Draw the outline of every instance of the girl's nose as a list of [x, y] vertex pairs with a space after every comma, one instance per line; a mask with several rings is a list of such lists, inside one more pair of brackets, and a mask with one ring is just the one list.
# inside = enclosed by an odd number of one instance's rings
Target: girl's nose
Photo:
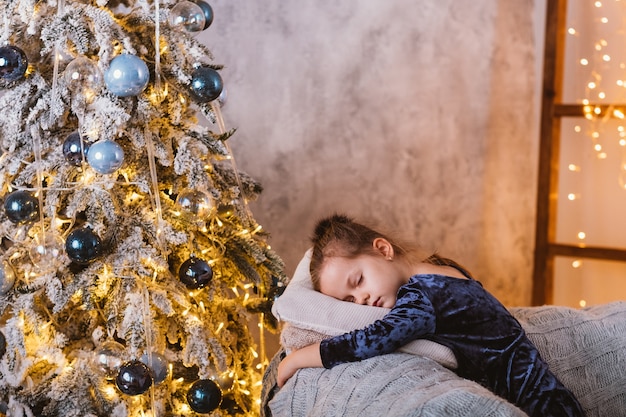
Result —
[[369, 295], [365, 294], [360, 294], [362, 295], [357, 296], [357, 303], [363, 305], [367, 305], [367, 302], [369, 298]]

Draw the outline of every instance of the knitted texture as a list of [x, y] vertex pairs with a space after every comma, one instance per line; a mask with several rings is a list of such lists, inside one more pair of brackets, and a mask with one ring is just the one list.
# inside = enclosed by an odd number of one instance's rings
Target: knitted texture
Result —
[[582, 405], [587, 417], [626, 416], [626, 302], [616, 302], [579, 310], [562, 307], [552, 307], [516, 308], [510, 310], [521, 323], [530, 339], [537, 347], [545, 360], [564, 385], [570, 389]]
[[363, 416], [381, 417], [407, 416], [488, 417], [524, 417], [523, 412], [477, 384], [461, 378], [429, 359], [407, 353], [396, 353], [380, 356], [356, 363], [343, 364], [329, 370], [317, 368], [302, 369], [276, 394], [270, 404], [272, 417], [295, 417]]
[[[397, 353], [377, 357], [360, 362], [341, 365], [331, 369], [314, 368], [299, 370], [279, 392], [275, 387], [275, 369], [278, 359], [273, 359], [264, 383], [264, 406], [268, 406], [266, 416], [280, 417], [285, 416], [391, 416], [521, 416], [522, 412], [477, 384], [459, 377], [451, 371], [428, 359], [417, 355]], [[617, 302], [580, 310], [550, 306], [511, 309], [552, 370], [580, 401], [587, 416], [626, 416], [626, 302]], [[298, 334], [298, 328], [287, 325], [285, 334], [281, 335], [284, 344], [294, 346], [306, 339], [324, 337], [312, 333], [307, 329]]]

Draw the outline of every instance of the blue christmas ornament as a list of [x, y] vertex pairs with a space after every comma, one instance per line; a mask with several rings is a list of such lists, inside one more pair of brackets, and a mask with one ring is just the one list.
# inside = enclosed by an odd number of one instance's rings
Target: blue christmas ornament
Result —
[[22, 190], [11, 192], [5, 199], [4, 204], [5, 213], [11, 222], [16, 223], [26, 223], [37, 219], [39, 212], [39, 203], [37, 198], [30, 192]]
[[121, 146], [115, 142], [110, 140], [102, 140], [90, 145], [87, 154], [87, 161], [92, 168], [97, 172], [101, 174], [110, 174], [114, 172], [122, 166], [124, 161], [124, 152]]
[[204, 103], [211, 102], [219, 97], [223, 88], [223, 82], [221, 76], [215, 69], [208, 67], [198, 67], [193, 71], [190, 86], [190, 93], [193, 99], [199, 102]]
[[99, 257], [101, 250], [102, 243], [98, 235], [89, 228], [87, 227], [74, 230], [67, 236], [65, 244], [65, 249], [68, 256], [72, 261], [81, 264], [87, 264], [93, 261]]
[[129, 395], [137, 395], [142, 394], [148, 390], [152, 386], [153, 382], [150, 369], [143, 362], [136, 360], [132, 360], [123, 364], [120, 369], [115, 381], [118, 388], [122, 393]]
[[3, 333], [1, 331], [0, 334], [0, 359], [3, 357], [6, 352], [6, 339]]
[[222, 400], [222, 392], [218, 385], [213, 381], [209, 379], [202, 379], [193, 383], [186, 395], [189, 406], [197, 413], [209, 413], [216, 409], [220, 404]]
[[28, 66], [28, 62], [27, 57], [23, 50], [15, 46], [9, 45], [0, 47], [0, 78], [8, 82], [16, 81], [24, 77]]
[[179, 269], [179, 278], [188, 289], [197, 289], [202, 288], [209, 284], [213, 276], [213, 271], [210, 265], [205, 261], [192, 256], [192, 257], [184, 262]]
[[214, 14], [211, 6], [207, 3], [201, 0], [196, 0], [195, 2], [202, 10], [204, 14], [205, 19], [205, 23], [203, 29], [203, 30], [208, 28], [212, 23], [214, 16]]
[[67, 162], [75, 166], [81, 166], [83, 161], [84, 157], [88, 150], [88, 143], [81, 140], [81, 136], [78, 132], [74, 132], [68, 135], [63, 144], [63, 153]]
[[106, 71], [104, 77], [107, 88], [114, 94], [121, 97], [135, 96], [141, 93], [146, 87], [149, 81], [150, 75], [148, 67], [145, 62], [135, 55], [127, 54], [123, 54], [116, 57], [110, 62], [110, 66]]

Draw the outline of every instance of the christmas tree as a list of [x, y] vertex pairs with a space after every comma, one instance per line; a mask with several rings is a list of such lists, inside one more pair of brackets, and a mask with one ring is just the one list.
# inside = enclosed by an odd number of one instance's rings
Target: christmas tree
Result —
[[285, 281], [282, 262], [267, 244], [267, 235], [254, 220], [246, 203], [262, 190], [259, 184], [236, 168], [228, 142], [234, 131], [225, 129], [220, 108], [224, 101], [223, 80], [207, 46], [195, 39], [196, 32], [208, 29], [214, 13], [206, 1], [91, 0], [0, 0], [4, 16], [0, 44], [0, 238], [0, 412], [10, 416], [132, 416], [257, 415], [265, 355], [250, 329], [257, 325], [262, 339], [263, 329], [273, 326], [268, 309]]

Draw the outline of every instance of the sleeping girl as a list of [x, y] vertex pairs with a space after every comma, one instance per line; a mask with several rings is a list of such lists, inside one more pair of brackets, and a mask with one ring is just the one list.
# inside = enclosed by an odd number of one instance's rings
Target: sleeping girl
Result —
[[383, 318], [364, 328], [324, 340], [292, 352], [283, 359], [278, 368], [278, 385], [282, 386], [299, 368], [322, 367], [331, 368], [342, 363], [357, 361], [392, 352], [411, 341], [422, 337], [448, 347], [453, 351], [458, 361], [457, 373], [462, 377], [476, 381], [496, 394], [514, 404], [530, 416], [584, 416], [581, 406], [572, 394], [549, 369], [536, 348], [526, 336], [520, 324], [497, 299], [493, 296], [458, 263], [435, 254], [424, 260], [419, 260], [416, 250], [404, 248], [387, 236], [342, 215], [334, 215], [318, 222], [315, 228], [310, 269], [314, 288], [322, 293], [344, 301], [392, 309]]

